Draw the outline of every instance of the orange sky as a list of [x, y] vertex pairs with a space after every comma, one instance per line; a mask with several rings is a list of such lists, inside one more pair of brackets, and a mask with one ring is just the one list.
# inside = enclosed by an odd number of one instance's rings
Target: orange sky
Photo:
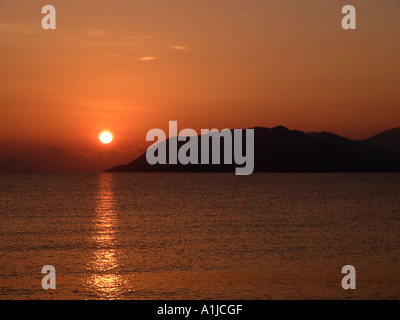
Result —
[[[102, 154], [105, 161], [97, 163], [99, 168], [132, 160], [136, 154], [144, 149], [146, 131], [157, 127], [168, 129], [168, 120], [178, 120], [179, 128], [228, 128], [283, 125], [291, 129], [310, 131], [328, 130], [352, 138], [364, 138], [400, 124], [400, 0], [371, 1], [269, 0], [114, 0], [62, 0], [39, 1], [33, 0], [0, 0], [0, 160], [26, 152], [25, 158], [37, 157], [36, 163], [46, 163], [41, 159], [55, 150], [69, 155], [71, 164], [79, 157], [95, 158]], [[357, 7], [357, 31], [344, 31], [341, 27], [341, 7], [351, 3]], [[47, 4], [55, 6], [57, 13], [57, 29], [44, 31], [41, 27], [41, 7]], [[98, 135], [103, 129], [113, 132], [115, 141], [107, 147], [98, 143]]]

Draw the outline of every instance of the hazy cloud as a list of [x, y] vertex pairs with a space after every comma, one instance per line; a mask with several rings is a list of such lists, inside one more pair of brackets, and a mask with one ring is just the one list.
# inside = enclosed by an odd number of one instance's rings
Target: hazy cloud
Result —
[[7, 24], [0, 24], [0, 33], [5, 34], [14, 34], [25, 35], [37, 33], [37, 32], [34, 27], [33, 27], [30, 25], [14, 24], [10, 23], [5, 23]]
[[157, 57], [150, 56], [146, 56], [144, 57], [138, 58], [139, 61], [152, 61], [157, 59]]
[[174, 48], [172, 49], [184, 51], [190, 49], [186, 46], [176, 45], [171, 47]]
[[101, 36], [106, 34], [107, 32], [105, 30], [98, 28], [91, 28], [86, 31], [87, 34], [91, 36]]
[[47, 146], [40, 148], [27, 151], [13, 152], [5, 152], [0, 155], [0, 172], [25, 172], [29, 171], [36, 172], [63, 172], [67, 173], [72, 172], [101, 172], [114, 166], [130, 162], [145, 151], [145, 146], [141, 145], [136, 145], [117, 151], [112, 149], [108, 150], [102, 150], [83, 152], [69, 152], [55, 146]]
[[63, 150], [59, 148], [52, 146], [47, 146], [46, 145], [45, 150], [49, 156], [54, 157], [61, 157], [65, 156], [65, 154]]

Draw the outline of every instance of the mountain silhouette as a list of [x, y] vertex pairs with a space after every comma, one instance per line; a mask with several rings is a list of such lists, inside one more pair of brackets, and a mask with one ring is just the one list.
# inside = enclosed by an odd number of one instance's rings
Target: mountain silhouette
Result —
[[400, 154], [400, 128], [395, 128], [383, 132], [376, 135], [367, 139], [359, 141], [362, 143], [369, 146], [375, 147], [396, 153], [396, 154]]
[[[328, 132], [312, 133], [306, 133], [295, 130], [290, 130], [282, 126], [272, 128], [254, 127], [254, 157], [255, 163], [253, 172], [400, 172], [400, 154], [375, 145], [369, 145], [363, 141], [354, 141]], [[223, 164], [217, 165], [195, 164], [183, 165], [179, 164], [175, 165], [148, 164], [145, 152], [131, 163], [106, 170], [106, 172], [233, 172], [238, 165], [234, 164], [227, 165]], [[162, 142], [166, 144], [168, 157], [168, 144], [175, 137]], [[198, 139], [199, 143], [199, 163], [201, 155], [201, 139]], [[223, 144], [221, 140], [221, 163], [223, 163]], [[178, 148], [186, 142], [178, 141]], [[245, 150], [245, 142], [243, 142], [243, 150]], [[210, 160], [212, 155], [210, 146]], [[242, 139], [245, 140], [245, 132]]]

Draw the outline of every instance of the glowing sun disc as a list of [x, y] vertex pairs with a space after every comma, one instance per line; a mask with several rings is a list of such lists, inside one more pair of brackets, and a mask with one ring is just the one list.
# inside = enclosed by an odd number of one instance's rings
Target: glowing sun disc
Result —
[[113, 137], [111, 133], [109, 132], [102, 132], [100, 135], [100, 141], [105, 144], [109, 144], [113, 139]]

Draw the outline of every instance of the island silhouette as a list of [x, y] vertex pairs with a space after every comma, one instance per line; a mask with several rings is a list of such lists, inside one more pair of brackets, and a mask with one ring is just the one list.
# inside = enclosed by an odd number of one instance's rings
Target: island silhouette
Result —
[[[255, 136], [254, 147], [254, 172], [400, 172], [400, 128], [391, 129], [364, 140], [353, 140], [328, 132], [307, 133], [296, 130], [290, 130], [281, 125], [273, 128], [257, 127], [253, 128]], [[116, 166], [105, 171], [108, 172], [234, 172], [237, 165], [233, 164], [159, 164], [151, 165], [146, 161], [146, 153], [144, 153], [129, 164]], [[223, 139], [221, 139], [220, 151], [221, 157], [221, 163], [223, 163], [224, 146]], [[198, 139], [198, 157], [200, 163], [201, 153], [201, 139]], [[167, 159], [169, 141], [177, 137], [163, 141], [167, 146]], [[186, 142], [178, 141], [178, 148]], [[211, 160], [212, 152], [210, 145], [209, 157]]]

